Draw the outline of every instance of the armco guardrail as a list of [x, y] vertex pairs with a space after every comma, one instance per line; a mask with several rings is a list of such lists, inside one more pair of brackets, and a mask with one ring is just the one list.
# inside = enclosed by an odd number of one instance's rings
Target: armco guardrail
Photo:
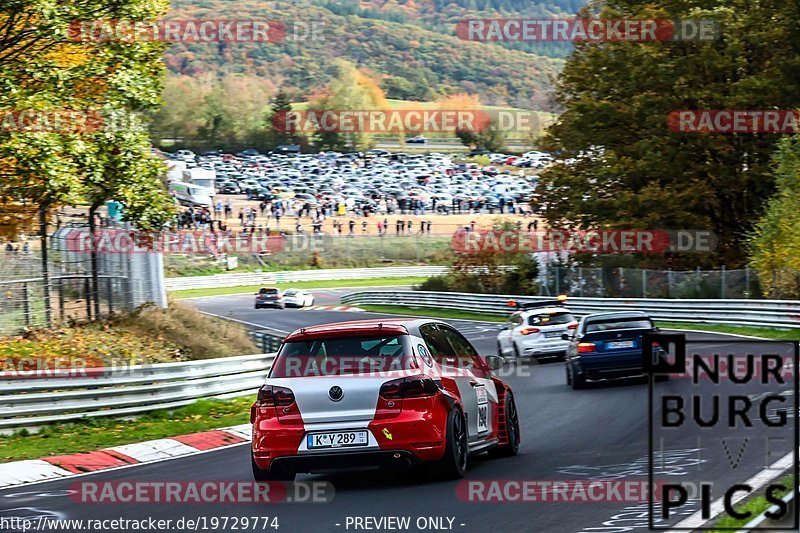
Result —
[[391, 267], [289, 271], [257, 273], [225, 274], [206, 276], [171, 278], [165, 279], [166, 291], [257, 285], [269, 285], [279, 283], [287, 283], [307, 281], [389, 278], [398, 277], [434, 276], [443, 274], [447, 271], [447, 267], [437, 266], [414, 266], [410, 267]]
[[0, 430], [24, 427], [33, 427], [53, 422], [71, 421], [91, 417], [137, 414], [158, 409], [179, 407], [203, 398], [222, 398], [256, 394], [274, 360], [275, 354], [254, 355], [186, 362], [133, 366], [115, 369], [88, 369], [76, 377], [44, 378], [39, 377], [12, 379], [7, 376], [0, 376]]
[[[656, 299], [573, 298], [569, 298], [568, 305], [578, 316], [598, 312], [635, 310], [645, 312], [655, 319], [685, 322], [789, 328], [800, 328], [800, 301], [780, 300], [723, 300], [689, 299], [674, 300]], [[372, 290], [351, 293], [342, 298], [342, 303], [350, 305], [389, 304], [418, 307], [443, 308], [503, 315], [510, 313], [509, 300], [515, 300], [521, 303], [552, 300], [552, 297], [532, 297], [528, 296], [414, 291], [392, 291]]]

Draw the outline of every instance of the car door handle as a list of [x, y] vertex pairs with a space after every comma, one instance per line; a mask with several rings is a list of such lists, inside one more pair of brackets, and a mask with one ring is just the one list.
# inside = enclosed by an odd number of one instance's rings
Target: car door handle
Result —
[[470, 380], [469, 383], [472, 387], [476, 387], [480, 384], [475, 380]]

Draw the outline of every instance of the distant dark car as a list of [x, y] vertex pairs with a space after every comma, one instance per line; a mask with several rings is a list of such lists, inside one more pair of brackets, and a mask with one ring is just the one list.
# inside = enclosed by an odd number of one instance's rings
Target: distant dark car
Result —
[[261, 288], [255, 297], [255, 309], [270, 308], [275, 308], [284, 309], [285, 307], [283, 296], [279, 288]]
[[488, 150], [482, 149], [472, 149], [468, 154], [469, 156], [486, 155], [490, 153], [492, 153]]
[[406, 144], [424, 144], [428, 143], [426, 138], [422, 136], [417, 136], [419, 137], [415, 137], [411, 138], [405, 140]]
[[643, 375], [643, 335], [647, 333], [658, 332], [650, 317], [643, 312], [624, 312], [600, 313], [587, 315], [580, 320], [575, 335], [563, 334], [562, 339], [571, 341], [567, 349], [566, 362], [566, 383], [574, 389], [584, 388], [588, 380], [602, 380]]
[[219, 194], [240, 194], [240, 189], [237, 184], [231, 183], [227, 183], [220, 186], [219, 189]]

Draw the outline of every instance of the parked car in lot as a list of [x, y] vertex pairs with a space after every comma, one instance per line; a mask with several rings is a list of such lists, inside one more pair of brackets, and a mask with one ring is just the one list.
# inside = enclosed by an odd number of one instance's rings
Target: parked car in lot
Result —
[[569, 342], [566, 359], [566, 382], [574, 389], [579, 389], [585, 386], [588, 380], [601, 380], [642, 375], [643, 371], [643, 334], [660, 331], [646, 313], [635, 311], [598, 313], [584, 316], [580, 321], [574, 335], [564, 334], [563, 339]]
[[561, 337], [577, 328], [578, 323], [573, 314], [564, 307], [564, 299], [558, 300], [533, 303], [516, 306], [521, 309], [511, 315], [497, 336], [497, 350], [499, 356], [530, 357], [564, 357], [570, 342]]
[[293, 480], [298, 472], [322, 473], [355, 469], [405, 468], [426, 464], [426, 470], [446, 479], [464, 476], [470, 457], [484, 451], [497, 456], [516, 456], [520, 441], [519, 419], [511, 388], [493, 372], [502, 365], [502, 358], [493, 355], [481, 357], [467, 339], [449, 324], [431, 319], [386, 318], [303, 327], [286, 337], [251, 410], [252, 435], [251, 454], [253, 476], [257, 480]]
[[254, 305], [255, 309], [270, 308], [277, 308], [281, 309], [285, 308], [285, 304], [282, 292], [276, 288], [262, 288], [255, 294], [255, 303]]
[[420, 136], [422, 135], [410, 138], [405, 141], [408, 144], [425, 144], [427, 143], [427, 139], [423, 136]]
[[293, 307], [298, 308], [314, 305], [314, 295], [306, 291], [299, 289], [287, 289], [283, 294], [283, 300], [286, 307]]

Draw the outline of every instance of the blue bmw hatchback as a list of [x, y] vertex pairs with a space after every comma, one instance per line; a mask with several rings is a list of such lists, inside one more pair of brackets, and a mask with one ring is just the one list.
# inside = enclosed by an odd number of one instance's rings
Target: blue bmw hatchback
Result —
[[648, 315], [641, 312], [628, 311], [620, 312], [590, 314], [581, 319], [574, 336], [566, 334], [561, 338], [571, 341], [567, 349], [566, 364], [566, 382], [574, 389], [582, 388], [588, 380], [601, 380], [643, 375], [643, 353], [642, 336], [646, 333], [659, 332]]

